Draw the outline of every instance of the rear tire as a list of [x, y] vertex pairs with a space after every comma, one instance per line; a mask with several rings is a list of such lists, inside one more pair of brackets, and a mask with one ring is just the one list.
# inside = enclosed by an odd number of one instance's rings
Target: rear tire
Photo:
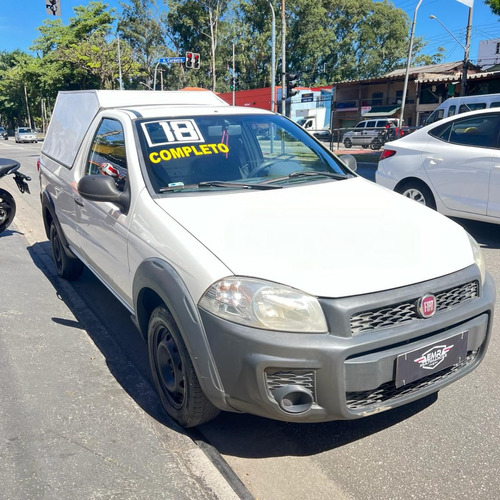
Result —
[[413, 181], [408, 181], [397, 188], [396, 191], [405, 196], [432, 209], [436, 210], [436, 205], [434, 197], [430, 189], [423, 182]]
[[200, 425], [216, 417], [220, 411], [206, 397], [201, 387], [188, 352], [179, 330], [172, 316], [164, 306], [159, 306], [152, 313], [148, 327], [148, 349], [152, 376], [163, 407], [167, 414], [175, 420], [182, 426], [187, 428]]
[[0, 188], [0, 233], [4, 231], [9, 227], [13, 220], [15, 216], [16, 210], [16, 205], [14, 199], [10, 193]]
[[55, 224], [52, 221], [49, 234], [52, 250], [53, 259], [59, 276], [69, 281], [76, 280], [82, 273], [84, 266], [82, 262], [78, 259], [67, 255]]
[[373, 150], [378, 150], [382, 147], [383, 143], [382, 142], [379, 138], [374, 138], [376, 139], [373, 139], [370, 145], [370, 148]]

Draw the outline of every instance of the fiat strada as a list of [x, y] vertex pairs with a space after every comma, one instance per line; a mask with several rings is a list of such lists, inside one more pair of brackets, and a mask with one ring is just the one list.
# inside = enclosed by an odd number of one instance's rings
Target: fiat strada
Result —
[[39, 162], [43, 219], [59, 276], [76, 280], [85, 264], [125, 306], [147, 343], [153, 379], [165, 411], [186, 428], [213, 419], [220, 410], [249, 413], [289, 422], [313, 422], [358, 418], [400, 406], [437, 391], [473, 370], [484, 357], [491, 332], [495, 290], [478, 245], [459, 225], [430, 209], [365, 180], [300, 127], [282, 116], [259, 109], [231, 107], [210, 91], [149, 92], [145, 91], [84, 91], [59, 93]]

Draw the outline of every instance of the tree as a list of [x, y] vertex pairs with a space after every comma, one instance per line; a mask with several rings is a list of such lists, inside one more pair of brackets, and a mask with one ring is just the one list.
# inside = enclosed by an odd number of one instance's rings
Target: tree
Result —
[[[140, 76], [147, 80], [147, 85], [152, 85], [154, 68], [155, 64], [159, 57], [166, 55], [175, 55], [166, 47], [165, 40], [167, 35], [166, 26], [166, 15], [161, 8], [166, 4], [166, 0], [129, 0], [129, 3], [121, 2], [123, 9], [121, 16], [118, 22], [118, 30], [122, 39], [130, 45], [133, 58], [140, 68]], [[179, 71], [176, 71], [172, 83], [178, 79]]]
[[[198, 52], [203, 59], [208, 55], [209, 70], [208, 74], [211, 89], [215, 92], [217, 85], [217, 71], [219, 66], [217, 62], [217, 52], [219, 48], [219, 38], [221, 27], [227, 32], [229, 24], [223, 19], [231, 15], [229, 11], [230, 0], [170, 0], [170, 9], [168, 15], [168, 31], [170, 39], [180, 50]], [[203, 83], [204, 78], [200, 75], [194, 75], [188, 74], [186, 80], [193, 79]]]
[[[60, 86], [62, 77], [64, 87], [69, 89], [102, 88], [113, 88], [113, 74], [117, 73], [118, 68], [116, 47], [111, 31], [114, 18], [113, 10], [108, 10], [108, 5], [98, 1], [91, 1], [88, 6], [78, 6], [74, 8], [76, 16], [71, 18], [68, 26], [63, 26], [61, 20], [46, 20], [39, 29], [41, 36], [35, 40], [31, 49], [41, 53], [45, 64], [56, 70], [52, 72], [45, 72], [46, 76], [51, 75], [56, 81], [52, 82], [54, 87]], [[110, 37], [114, 41], [109, 42]]]
[[499, 16], [500, 16], [500, 0], [485, 0], [485, 4], [490, 6], [491, 9], [493, 13]]

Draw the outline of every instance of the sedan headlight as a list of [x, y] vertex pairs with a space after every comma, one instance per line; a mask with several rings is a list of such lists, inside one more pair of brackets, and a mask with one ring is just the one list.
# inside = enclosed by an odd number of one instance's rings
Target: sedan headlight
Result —
[[479, 245], [473, 237], [469, 233], [468, 235], [471, 246], [475, 262], [478, 267], [480, 271], [481, 279], [481, 284], [484, 284], [486, 269], [485, 262], [482, 251]]
[[209, 312], [219, 317], [239, 324], [262, 329], [290, 332], [313, 333], [324, 333], [328, 331], [326, 320], [318, 300], [314, 297], [286, 286], [256, 279], [236, 277], [229, 277], [215, 283], [208, 289], [200, 300], [199, 306]]

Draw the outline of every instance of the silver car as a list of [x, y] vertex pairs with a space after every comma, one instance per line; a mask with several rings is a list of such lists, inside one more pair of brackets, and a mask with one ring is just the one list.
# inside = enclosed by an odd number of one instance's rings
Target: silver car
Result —
[[37, 137], [34, 131], [30, 128], [22, 127], [18, 127], [15, 132], [15, 141], [16, 143], [27, 142], [36, 143], [38, 142]]
[[374, 150], [380, 149], [387, 140], [395, 139], [395, 133], [398, 126], [398, 119], [384, 118], [382, 119], [378, 119], [364, 120], [360, 122], [351, 130], [345, 133], [342, 140], [343, 143], [346, 148], [351, 148], [354, 144], [365, 148], [369, 147]]

